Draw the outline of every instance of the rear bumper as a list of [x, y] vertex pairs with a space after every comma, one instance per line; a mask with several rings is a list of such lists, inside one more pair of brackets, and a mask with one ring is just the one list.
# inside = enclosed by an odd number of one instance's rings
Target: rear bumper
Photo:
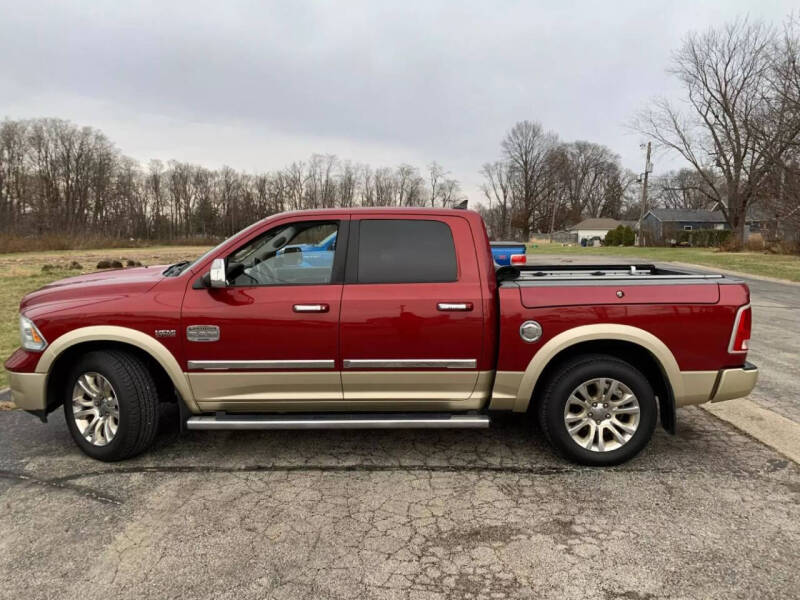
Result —
[[40, 373], [23, 373], [8, 371], [8, 375], [9, 385], [13, 402], [19, 408], [27, 411], [36, 412], [41, 412], [45, 410], [46, 406], [46, 396], [45, 392], [46, 374]]
[[758, 378], [758, 368], [750, 363], [746, 363], [743, 367], [722, 369], [718, 371], [685, 371], [681, 373], [682, 393], [676, 395], [676, 407], [700, 404], [707, 402], [717, 402], [746, 396], [753, 390]]
[[712, 402], [716, 402], [734, 399], [746, 396], [754, 389], [758, 378], [758, 368], [754, 365], [747, 362], [743, 368], [724, 369], [720, 371], [719, 378], [711, 399]]

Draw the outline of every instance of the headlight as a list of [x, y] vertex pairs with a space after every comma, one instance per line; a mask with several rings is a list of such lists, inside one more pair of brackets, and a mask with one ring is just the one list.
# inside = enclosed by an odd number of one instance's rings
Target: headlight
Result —
[[41, 352], [46, 348], [47, 342], [31, 320], [20, 314], [20, 327], [21, 347], [27, 350]]

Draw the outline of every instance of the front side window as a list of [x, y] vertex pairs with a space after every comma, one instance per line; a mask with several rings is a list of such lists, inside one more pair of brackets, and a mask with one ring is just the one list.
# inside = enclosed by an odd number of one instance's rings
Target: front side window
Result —
[[326, 284], [331, 283], [338, 230], [338, 222], [296, 222], [273, 228], [228, 256], [228, 272], [234, 274], [229, 285], [236, 286]]
[[381, 219], [377, 220], [360, 220], [357, 278], [358, 283], [415, 283], [452, 282], [457, 280], [458, 270], [453, 237], [449, 226], [442, 221], [422, 220]]

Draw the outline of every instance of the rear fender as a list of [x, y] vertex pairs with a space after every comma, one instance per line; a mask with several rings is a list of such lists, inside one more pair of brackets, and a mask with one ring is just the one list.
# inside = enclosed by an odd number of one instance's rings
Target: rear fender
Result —
[[[661, 340], [652, 334], [640, 328], [618, 324], [597, 324], [577, 327], [563, 332], [552, 338], [539, 349], [529, 363], [526, 369], [519, 378], [512, 409], [515, 412], [527, 412], [537, 380], [548, 365], [558, 354], [572, 346], [583, 342], [612, 340], [629, 342], [642, 347], [651, 352], [659, 364], [671, 387], [673, 397], [677, 400], [685, 396], [683, 380], [679, 366], [673, 354]], [[506, 388], [510, 382], [506, 375]]]

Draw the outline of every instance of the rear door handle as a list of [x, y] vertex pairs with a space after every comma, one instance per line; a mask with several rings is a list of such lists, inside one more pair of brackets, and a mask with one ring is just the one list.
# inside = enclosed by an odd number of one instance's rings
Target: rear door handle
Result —
[[294, 312], [301, 313], [324, 313], [329, 311], [329, 304], [295, 304], [293, 307]]
[[473, 311], [473, 304], [470, 302], [441, 302], [437, 304], [437, 309], [440, 311]]

